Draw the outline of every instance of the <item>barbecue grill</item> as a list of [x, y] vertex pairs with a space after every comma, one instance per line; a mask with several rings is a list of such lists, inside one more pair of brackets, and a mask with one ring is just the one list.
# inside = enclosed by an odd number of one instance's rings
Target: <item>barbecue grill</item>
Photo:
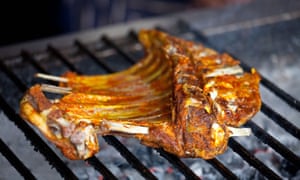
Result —
[[[33, 78], [36, 72], [58, 75], [69, 70], [84, 74], [104, 74], [118, 71], [128, 68], [143, 56], [142, 48], [137, 40], [137, 31], [132, 29], [122, 32], [120, 36], [113, 37], [106, 33], [101, 33], [93, 39], [74, 35], [67, 37], [68, 41], [61, 44], [57, 42], [63, 42], [63, 37], [54, 38], [50, 41], [35, 42], [33, 46], [24, 46], [20, 52], [20, 46], [14, 46], [5, 56], [1, 55], [0, 68], [1, 95], [0, 93], [1, 124], [13, 122], [13, 126], [18, 127], [12, 130], [3, 129], [11, 126], [1, 126], [0, 131], [12, 133], [0, 137], [0, 151], [7, 161], [6, 165], [16, 168], [14, 174], [29, 179], [42, 178], [36, 176], [37, 170], [31, 168], [31, 162], [25, 162], [21, 152], [16, 152], [19, 147], [11, 146], [7, 139], [15, 134], [14, 130], [22, 132], [33, 148], [27, 145], [31, 151], [26, 156], [31, 156], [31, 153], [41, 154], [38, 160], [43, 164], [50, 164], [49, 169], [54, 176], [70, 179], [81, 179], [77, 170], [86, 166], [93, 167], [100, 177], [107, 179], [122, 179], [111, 166], [107, 165], [108, 160], [101, 156], [101, 151], [96, 155], [82, 162], [73, 162], [66, 159], [33, 127], [21, 119], [18, 113], [18, 102], [28, 87], [39, 82], [46, 82]], [[129, 146], [137, 142], [129, 142], [122, 138], [111, 136], [100, 137], [103, 150], [107, 147], [109, 152], [115, 153], [140, 177], [147, 179], [159, 179], [151, 163], [144, 154], [138, 153], [138, 148], [145, 150], [147, 156], [154, 157], [167, 164], [177, 173], [179, 178], [190, 179], [199, 179], [202, 175], [191, 165], [198, 161], [213, 169], [213, 173], [217, 174], [217, 178], [237, 179], [242, 178], [257, 178], [280, 179], [284, 177], [291, 178], [300, 177], [300, 166], [299, 147], [288, 146], [278, 137], [264, 129], [263, 121], [267, 118], [267, 123], [272, 123], [279, 127], [284, 134], [288, 138], [299, 144], [300, 134], [299, 123], [291, 121], [289, 116], [275, 110], [275, 105], [266, 103], [263, 95], [263, 102], [260, 114], [257, 119], [261, 120], [251, 120], [244, 126], [252, 128], [253, 136], [244, 138], [231, 138], [228, 150], [225, 154], [211, 160], [191, 159], [181, 159], [160, 149], [152, 149], [141, 146], [143, 145]], [[230, 32], [224, 32], [209, 36], [193, 26], [189, 21], [179, 20], [172, 25], [158, 26], [151, 25], [152, 28], [157, 28], [174, 35], [202, 43], [221, 52], [235, 51], [234, 57], [241, 60], [243, 68], [247, 71], [250, 67], [247, 62], [237, 56], [239, 51], [246, 52], [245, 45], [243, 49], [234, 49], [234, 44], [228, 47], [224, 44], [230, 42], [237, 42], [229, 38], [240, 38], [243, 34], [243, 30], [237, 30]], [[266, 77], [262, 75], [261, 86], [269, 93], [274, 94], [275, 98], [279, 99], [282, 105], [299, 115], [300, 107], [300, 102], [295, 98]], [[281, 27], [288, 27], [296, 32], [300, 30], [298, 13], [293, 13], [290, 20], [283, 19], [264, 26], [250, 28], [245, 34], [253, 33], [251, 42], [256, 41], [260, 36], [262, 31], [280, 34]], [[249, 165], [240, 173], [230, 166], [231, 162], [226, 158], [229, 156], [237, 159]], [[278, 165], [272, 166], [264, 161], [257, 152], [272, 151], [273, 163]], [[247, 144], [248, 138], [255, 144], [254, 148]], [[255, 172], [248, 176], [241, 176], [247, 171]], [[255, 53], [256, 46], [251, 50], [246, 50]], [[258, 62], [250, 62], [251, 65], [257, 65]], [[263, 149], [255, 149], [259, 144]], [[205, 171], [201, 174], [209, 173]]]

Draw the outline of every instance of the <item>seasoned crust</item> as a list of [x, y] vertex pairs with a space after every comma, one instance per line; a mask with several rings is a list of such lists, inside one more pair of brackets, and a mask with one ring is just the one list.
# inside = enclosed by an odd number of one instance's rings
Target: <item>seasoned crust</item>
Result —
[[[52, 103], [44, 96], [39, 85], [31, 87], [25, 95], [21, 103], [21, 116], [39, 129], [46, 137], [60, 148], [65, 156], [71, 159], [85, 159], [92, 156], [99, 150], [96, 133], [103, 135], [112, 134], [138, 138], [144, 144], [151, 147], [161, 148], [180, 157], [200, 157], [206, 159], [212, 158], [226, 150], [228, 139], [231, 133], [228, 126], [241, 126], [259, 110], [261, 103], [259, 92], [259, 75], [254, 69], [249, 73], [245, 73], [239, 65], [239, 61], [235, 60], [227, 54], [219, 54], [215, 51], [193, 42], [180, 39], [155, 30], [146, 31], [140, 31], [139, 38], [145, 48], [146, 55], [139, 63], [124, 71], [107, 75], [82, 76], [69, 72], [63, 76], [69, 80], [60, 85], [71, 88], [72, 92], [57, 101]], [[102, 127], [104, 121], [112, 124], [124, 126], [139, 126], [146, 127], [148, 133], [136, 134], [114, 131], [106, 123], [106, 127]]]
[[[43, 93], [40, 85], [35, 85], [28, 90], [24, 96], [20, 103], [20, 114], [22, 118], [28, 121], [39, 129], [44, 136], [53, 143], [61, 150], [64, 155], [70, 159], [76, 160], [77, 159], [86, 159], [94, 154], [99, 151], [99, 147], [94, 132], [90, 132], [85, 134], [81, 139], [81, 144], [79, 145], [85, 144], [84, 154], [79, 152], [78, 148], [78, 144], [73, 140], [77, 132], [80, 132], [90, 125], [84, 124], [85, 125], [79, 124], [75, 125], [68, 119], [66, 120], [63, 118], [65, 114], [53, 104], [49, 101]], [[86, 145], [92, 137], [93, 139], [93, 143], [89, 143], [88, 146]]]

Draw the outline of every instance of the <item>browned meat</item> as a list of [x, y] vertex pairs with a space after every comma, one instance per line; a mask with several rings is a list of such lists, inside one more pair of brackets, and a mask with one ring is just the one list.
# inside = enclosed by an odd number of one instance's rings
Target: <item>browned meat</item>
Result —
[[226, 150], [229, 136], [237, 135], [233, 126], [238, 127], [242, 125], [258, 111], [261, 103], [259, 93], [259, 76], [254, 69], [249, 73], [243, 72], [238, 61], [233, 59], [228, 54], [220, 54], [199, 44], [177, 38], [155, 30], [145, 30], [140, 32], [139, 37], [145, 48], [146, 54], [142, 60], [127, 70], [107, 75], [81, 76], [74, 73], [67, 73], [61, 77], [61, 87], [68, 87], [61, 92], [68, 93], [59, 99], [48, 100], [43, 93], [44, 86], [36, 85], [30, 88], [21, 102], [21, 116], [35, 126], [70, 159], [85, 159], [96, 153], [99, 149], [96, 134], [105, 135], [109, 134], [120, 135], [138, 138], [144, 144], [151, 147], [161, 148], [180, 157], [200, 157], [206, 159], [212, 158]]

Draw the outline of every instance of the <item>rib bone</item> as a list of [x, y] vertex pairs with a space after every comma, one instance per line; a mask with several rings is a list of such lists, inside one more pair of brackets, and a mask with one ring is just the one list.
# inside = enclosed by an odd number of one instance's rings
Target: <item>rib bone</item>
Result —
[[51, 75], [41, 73], [37, 73], [36, 75], [35, 73], [35, 77], [41, 78], [43, 79], [55, 81], [60, 82], [64, 82], [64, 83], [68, 82], [68, 79], [67, 78]]
[[218, 69], [216, 69], [213, 71], [206, 74], [205, 75], [206, 78], [211, 77], [221, 76], [226, 75], [236, 75], [241, 74], [243, 73], [243, 69], [238, 65], [234, 66], [228, 67], [226, 67]]
[[239, 128], [229, 127], [227, 128], [231, 131], [230, 136], [230, 137], [239, 136], [250, 136], [251, 134], [251, 129], [249, 128]]
[[147, 127], [133, 125], [125, 124], [120, 122], [104, 121], [102, 121], [100, 126], [101, 126], [100, 128], [105, 131], [112, 132], [120, 132], [128, 134], [148, 134], [149, 132], [149, 128]]
[[42, 84], [41, 87], [42, 91], [53, 93], [64, 94], [72, 93], [71, 92], [72, 89], [68, 87], [59, 87], [54, 85], [46, 84]]

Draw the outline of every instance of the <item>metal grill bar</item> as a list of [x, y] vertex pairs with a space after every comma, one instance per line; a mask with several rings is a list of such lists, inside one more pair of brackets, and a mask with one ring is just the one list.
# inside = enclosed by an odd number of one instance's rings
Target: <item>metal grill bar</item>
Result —
[[137, 62], [134, 61], [134, 58], [130, 56], [130, 55], [126, 53], [115, 43], [106, 36], [102, 36], [101, 40], [107, 44], [107, 45], [112, 47], [114, 49], [121, 55], [129, 62], [133, 64]]
[[278, 113], [273, 110], [267, 105], [264, 103], [262, 103], [261, 110], [264, 114], [270, 118], [276, 123], [279, 125], [288, 132], [298, 139], [300, 139], [300, 130], [295, 125], [291, 123], [286, 119]]
[[24, 179], [31, 179], [33, 180], [37, 178], [31, 173], [31, 172], [22, 162], [12, 151], [3, 141], [0, 137], [0, 151], [5, 158], [6, 156], [6, 158], [15, 169], [22, 175]]
[[166, 159], [180, 171], [187, 179], [191, 179], [198, 180], [201, 178], [199, 177], [189, 168], [176, 156], [169, 153], [161, 149], [156, 149], [160, 154], [160, 155]]
[[48, 74], [48, 72], [39, 64], [37, 62], [28, 51], [23, 50], [21, 53], [21, 55], [23, 58], [25, 60], [31, 63], [33, 66], [34, 67], [40, 72], [46, 74]]
[[150, 170], [143, 165], [126, 147], [116, 138], [113, 136], [108, 135], [110, 136], [106, 136], [102, 137], [106, 140], [106, 142], [114, 147], [115, 147], [115, 149], [119, 151], [122, 156], [129, 162], [132, 167], [139, 171], [140, 174], [147, 179], [157, 179], [150, 171]]
[[104, 63], [103, 60], [100, 59], [90, 50], [81, 42], [79, 40], [75, 40], [75, 45], [77, 45], [81, 51], [85, 53], [95, 61], [93, 62], [96, 62], [99, 66], [103, 68], [109, 73], [115, 72], [108, 66], [106, 66], [108, 65]]
[[[157, 179], [150, 171], [147, 167], [146, 167], [129, 151], [118, 139], [113, 136], [105, 136], [103, 137], [107, 143], [111, 145], [118, 151], [119, 151], [122, 156], [129, 162], [132, 167], [139, 171], [140, 174], [147, 179]], [[96, 61], [100, 61], [98, 57], [82, 43], [81, 42], [77, 40], [77, 44], [79, 45], [80, 44], [81, 49], [85, 52], [92, 58]], [[53, 47], [52, 46], [52, 50], [58, 55], [61, 54], [60, 52]], [[106, 69], [110, 72], [114, 72], [112, 69], [103, 63], [108, 69]], [[70, 64], [76, 73], [79, 70], [71, 64]], [[66, 58], [65, 60], [69, 61], [67, 58], [68, 57], [64, 57]], [[99, 65], [102, 67], [102, 66], [100, 63]]]
[[205, 161], [207, 162], [217, 169], [218, 169], [218, 170], [222, 175], [228, 179], [232, 180], [235, 179], [240, 179], [231, 171], [223, 164], [218, 160], [215, 158], [212, 159], [208, 160]]
[[[48, 74], [48, 73], [36, 60], [28, 51], [24, 50], [22, 50], [21, 55], [24, 60], [29, 62], [35, 69], [41, 73]], [[24, 90], [22, 87], [22, 89], [24, 93], [27, 89], [26, 84]], [[52, 83], [48, 80], [46, 80], [47, 83]]]
[[0, 67], [1, 71], [3, 71], [9, 78], [10, 76], [10, 78], [18, 88], [19, 89], [23, 92], [27, 91], [26, 90], [26, 86], [11, 70], [2, 62], [4, 61], [0, 61]]
[[82, 74], [83, 73], [78, 70], [78, 68], [77, 70], [74, 66], [68, 59], [66, 56], [61, 53], [61, 52], [51, 45], [48, 45], [48, 48], [47, 48], [49, 52], [59, 59], [60, 61], [72, 71], [76, 71], [78, 74]]
[[[49, 73], [43, 68], [43, 67], [39, 65], [32, 55], [28, 52], [27, 51], [23, 51], [23, 55], [24, 55], [26, 59], [23, 60], [29, 60], [29, 62], [35, 67], [39, 69], [37, 70], [41, 70], [39, 71], [47, 74]], [[116, 178], [116, 177], [112, 175], [110, 171], [106, 168], [102, 168], [93, 166], [94, 168], [104, 176], [107, 175], [106, 179], [107, 178], [112, 178], [112, 179]], [[91, 164], [92, 165], [101, 165], [102, 163], [96, 158], [94, 158]]]
[[113, 180], [117, 180], [117, 176], [116, 178], [107, 167], [94, 156], [90, 157], [91, 158], [84, 160], [89, 164], [93, 166], [98, 172], [102, 172], [101, 173], [105, 178]]
[[274, 179], [281, 179], [279, 176], [263, 163], [257, 159], [254, 155], [250, 154], [245, 148], [233, 139], [231, 138], [229, 141], [229, 145], [232, 149], [234, 151], [238, 154], [252, 166], [253, 166], [263, 175], [268, 178], [273, 180]]
[[[22, 120], [20, 116], [13, 110], [2, 96], [0, 96], [0, 105], [4, 112], [10, 120], [14, 122], [19, 129], [21, 129], [26, 137], [37, 150], [42, 154], [43, 154], [46, 159], [50, 164], [54, 166], [57, 171], [59, 172], [62, 177], [67, 177], [71, 179], [78, 179], [75, 175], [66, 165], [55, 153], [41, 138], [24, 120]], [[0, 66], [1, 70], [13, 81], [22, 92], [24, 92], [27, 90], [27, 86], [6, 66], [1, 61]]]
[[255, 135], [256, 136], [262, 141], [266, 144], [270, 145], [270, 146], [285, 158], [292, 163], [297, 166], [300, 167], [300, 159], [298, 156], [288, 149], [281, 143], [274, 138], [253, 122], [252, 121], [248, 121], [245, 125], [245, 126], [250, 127]]
[[72, 179], [78, 179], [74, 174], [66, 165], [55, 153], [41, 138], [38, 134], [34, 132], [32, 128], [23, 120], [20, 117], [10, 106], [2, 96], [0, 96], [0, 106], [9, 119], [15, 123], [17, 127], [23, 131], [26, 137], [37, 150], [42, 154], [43, 154], [46, 159], [50, 164], [54, 166], [57, 171], [59, 172], [62, 177], [64, 177]]

